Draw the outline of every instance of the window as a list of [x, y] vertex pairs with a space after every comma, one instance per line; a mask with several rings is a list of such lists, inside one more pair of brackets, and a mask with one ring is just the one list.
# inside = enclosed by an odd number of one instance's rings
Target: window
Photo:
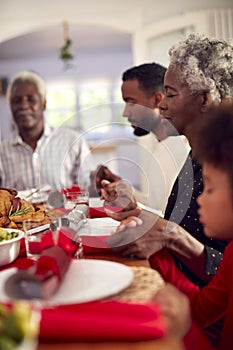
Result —
[[93, 83], [85, 84], [80, 88], [79, 97], [79, 102], [81, 123], [84, 130], [87, 131], [93, 128], [97, 127], [101, 124], [107, 124], [111, 123], [112, 119], [111, 111], [110, 107], [111, 103], [111, 86], [106, 82], [99, 83], [94, 81]]
[[63, 82], [47, 84], [47, 106], [46, 117], [49, 124], [53, 127], [57, 127], [63, 125], [67, 127], [77, 129], [85, 132], [87, 139], [98, 139], [103, 137], [106, 133], [117, 132], [122, 133], [122, 129], [125, 129], [127, 122], [122, 118], [123, 106], [124, 106], [121, 95], [120, 82], [118, 82], [107, 80], [96, 80], [92, 81], [87, 81], [82, 83], [76, 84], [72, 82]]
[[58, 85], [60, 86], [53, 85], [49, 85], [47, 91], [47, 106], [46, 117], [48, 122], [50, 126], [55, 127], [61, 126], [63, 124], [71, 128], [75, 128], [77, 125], [76, 121], [73, 117], [76, 113], [76, 96], [75, 89], [71, 86], [66, 86]]

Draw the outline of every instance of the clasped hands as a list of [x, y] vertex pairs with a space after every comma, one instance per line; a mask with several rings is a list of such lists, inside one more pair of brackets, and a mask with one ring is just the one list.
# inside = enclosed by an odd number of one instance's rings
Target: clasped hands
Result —
[[133, 194], [133, 188], [126, 182], [121, 179], [116, 181], [111, 181], [113, 178], [112, 174], [107, 167], [108, 180], [103, 178], [101, 181], [98, 177], [98, 183], [96, 180], [96, 188], [101, 198], [110, 205], [119, 206], [123, 208], [122, 212], [116, 212], [106, 209], [106, 214], [113, 219], [120, 221], [120, 223], [116, 230], [107, 240], [107, 244], [112, 247], [114, 251], [118, 252], [123, 256], [133, 256], [144, 259], [144, 258], [148, 258], [154, 253], [164, 248], [169, 240], [169, 235], [172, 229], [171, 223], [155, 214], [148, 211], [144, 210], [138, 206]]

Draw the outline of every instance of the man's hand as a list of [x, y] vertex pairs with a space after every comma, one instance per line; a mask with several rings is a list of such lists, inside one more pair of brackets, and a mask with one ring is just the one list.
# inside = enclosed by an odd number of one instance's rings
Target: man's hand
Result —
[[91, 185], [89, 191], [93, 195], [97, 193], [100, 195], [101, 195], [101, 190], [102, 186], [101, 181], [105, 179], [111, 183], [114, 182], [121, 180], [121, 177], [113, 173], [108, 167], [101, 165], [99, 165], [96, 170], [91, 172], [90, 177]]
[[113, 173], [105, 166], [100, 165], [96, 170], [92, 172], [90, 176], [92, 185], [90, 186], [89, 191], [93, 196], [97, 191], [99, 195], [107, 204], [115, 206], [119, 206], [123, 208], [123, 212], [115, 215], [110, 215], [113, 213], [106, 213], [115, 219], [120, 221], [130, 216], [138, 216], [142, 210], [138, 206], [133, 194], [133, 188], [119, 177]]
[[105, 179], [104, 178], [101, 182], [100, 197], [107, 202], [112, 202], [116, 201], [117, 197], [117, 186], [118, 182], [111, 182]]
[[122, 180], [112, 183], [106, 180], [102, 180], [101, 182], [102, 186], [101, 193], [101, 199], [103, 199], [111, 205], [115, 206], [119, 206], [123, 208], [123, 212], [127, 212], [127, 215], [120, 215], [119, 219], [117, 220], [121, 220], [129, 216], [135, 216], [139, 215], [141, 211], [139, 207], [138, 206], [133, 194], [133, 189], [129, 184]]

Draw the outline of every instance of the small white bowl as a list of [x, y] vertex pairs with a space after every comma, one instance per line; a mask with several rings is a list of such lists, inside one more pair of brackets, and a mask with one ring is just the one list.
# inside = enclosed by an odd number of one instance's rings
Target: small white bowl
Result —
[[4, 228], [9, 232], [18, 232], [18, 236], [9, 240], [3, 241], [0, 242], [0, 266], [3, 266], [9, 264], [14, 261], [17, 257], [19, 253], [20, 249], [20, 241], [24, 236], [24, 232], [20, 230], [16, 229], [10, 229]]

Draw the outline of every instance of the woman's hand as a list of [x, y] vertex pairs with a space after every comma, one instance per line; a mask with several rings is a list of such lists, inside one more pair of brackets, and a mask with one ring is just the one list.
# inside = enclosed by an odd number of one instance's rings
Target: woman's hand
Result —
[[165, 247], [168, 239], [168, 234], [165, 234], [167, 225], [167, 221], [159, 217], [158, 215], [142, 210], [141, 214], [137, 217], [133, 216], [126, 219], [122, 221], [116, 230], [107, 240], [108, 245], [112, 247], [114, 251], [118, 252], [123, 256], [131, 256], [133, 255], [139, 258], [147, 259], [154, 253]]

